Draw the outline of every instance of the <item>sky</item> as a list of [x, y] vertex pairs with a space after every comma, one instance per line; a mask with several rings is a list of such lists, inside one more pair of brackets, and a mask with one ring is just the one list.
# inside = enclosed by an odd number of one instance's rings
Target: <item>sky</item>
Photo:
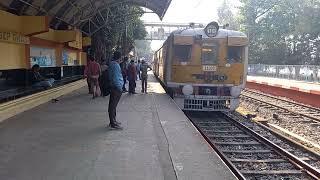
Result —
[[[191, 22], [207, 24], [208, 23], [214, 21], [218, 19], [217, 12], [217, 8], [222, 4], [223, 0], [172, 0], [171, 4], [162, 22], [179, 23], [189, 23]], [[155, 14], [146, 13], [142, 18], [143, 21], [150, 22], [161, 22], [158, 16]], [[162, 42], [157, 41], [153, 41], [151, 45], [153, 50], [155, 50], [161, 47]], [[236, 7], [240, 5], [239, 0], [229, 0], [230, 5], [234, 7], [234, 11], [236, 11]]]

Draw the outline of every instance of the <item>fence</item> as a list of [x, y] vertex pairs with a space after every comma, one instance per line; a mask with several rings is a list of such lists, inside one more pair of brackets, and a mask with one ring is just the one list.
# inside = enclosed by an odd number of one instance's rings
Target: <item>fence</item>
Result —
[[248, 75], [255, 76], [262, 76], [278, 78], [297, 80], [300, 80], [314, 82], [320, 82], [320, 66], [304, 65], [274, 65], [254, 64], [249, 64], [248, 69]]

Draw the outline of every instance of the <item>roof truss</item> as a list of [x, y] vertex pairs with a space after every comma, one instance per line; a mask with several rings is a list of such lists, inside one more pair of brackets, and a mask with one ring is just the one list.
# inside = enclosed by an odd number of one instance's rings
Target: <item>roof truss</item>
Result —
[[[70, 26], [76, 28], [80, 30], [87, 36], [91, 36], [98, 31], [101, 30], [105, 31], [104, 29], [106, 25], [109, 20], [111, 13], [110, 9], [121, 6], [125, 7], [128, 5], [135, 5], [145, 7], [152, 10], [154, 14], [155, 13], [162, 19], [166, 12], [172, 0], [1, 0], [0, 4], [0, 8], [15, 14], [20, 15], [25, 15], [50, 16], [50, 27], [54, 29], [66, 29]], [[126, 14], [130, 20], [130, 14]]]

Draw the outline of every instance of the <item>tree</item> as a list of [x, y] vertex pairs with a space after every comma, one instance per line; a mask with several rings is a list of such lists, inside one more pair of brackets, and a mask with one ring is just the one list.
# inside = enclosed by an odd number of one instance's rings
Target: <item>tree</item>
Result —
[[221, 6], [217, 8], [218, 16], [218, 22], [223, 25], [229, 24], [230, 29], [237, 30], [240, 28], [238, 21], [237, 22], [236, 18], [232, 12], [232, 7], [230, 5], [228, 0], [224, 0]]
[[139, 7], [125, 5], [121, 5], [108, 9], [102, 12], [102, 14], [107, 13], [109, 17], [107, 22], [105, 22], [105, 26], [93, 35], [92, 40], [92, 53], [97, 61], [101, 62], [105, 60], [109, 60], [113, 51], [117, 50], [121, 51], [124, 55], [128, 54], [134, 47], [134, 41], [137, 39], [144, 39], [147, 33], [143, 24], [140, 18], [143, 14], [143, 10]]
[[250, 63], [279, 64], [319, 64], [320, 38], [319, 39], [320, 19], [320, 5], [319, 0], [270, 0], [266, 1], [256, 0], [241, 0], [243, 5], [240, 9], [240, 14], [241, 16], [240, 23], [243, 24], [242, 30], [248, 33], [250, 42], [249, 51], [249, 57]]
[[151, 58], [152, 60], [153, 51], [152, 53], [151, 46], [151, 41], [142, 40], [138, 40], [136, 41], [135, 42], [135, 50], [138, 57], [143, 57], [150, 60]]

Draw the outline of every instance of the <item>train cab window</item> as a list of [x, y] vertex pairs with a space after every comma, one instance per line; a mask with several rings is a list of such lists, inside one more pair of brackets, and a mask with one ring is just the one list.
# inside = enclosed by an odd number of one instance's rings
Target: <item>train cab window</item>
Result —
[[175, 58], [177, 58], [182, 62], [184, 62], [188, 61], [191, 57], [192, 45], [175, 45], [174, 48], [174, 54]]
[[242, 61], [242, 57], [243, 47], [239, 46], [229, 46], [228, 49], [227, 59], [227, 63], [241, 63]]
[[202, 54], [201, 56], [202, 64], [216, 64], [218, 63], [217, 52], [218, 52], [217, 50], [217, 46], [205, 46], [203, 47], [202, 48]]

